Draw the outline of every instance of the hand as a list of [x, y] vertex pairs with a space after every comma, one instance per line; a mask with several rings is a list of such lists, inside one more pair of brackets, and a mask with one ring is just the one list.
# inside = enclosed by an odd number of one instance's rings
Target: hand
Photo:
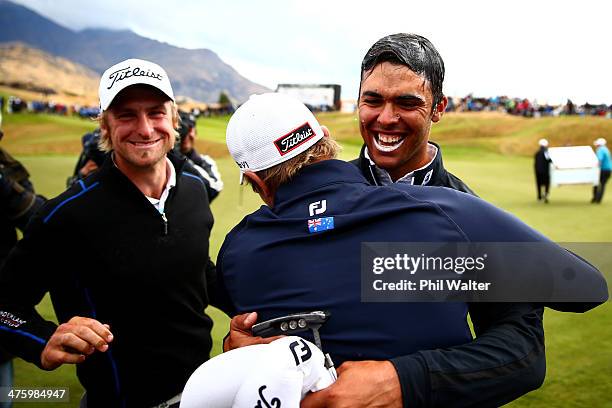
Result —
[[250, 345], [259, 344], [267, 344], [284, 336], [277, 336], [265, 338], [252, 336], [251, 327], [257, 322], [257, 312], [252, 312], [235, 316], [231, 319], [230, 326], [230, 330], [223, 343], [223, 351], [226, 352], [238, 348]]
[[110, 326], [103, 324], [96, 320], [89, 318], [76, 316], [72, 318], [66, 323], [60, 325], [53, 334], [47, 343], [41, 355], [41, 364], [44, 369], [48, 370], [52, 370], [66, 363], [72, 364], [81, 363], [96, 350], [103, 352], [108, 350], [108, 344], [113, 340], [113, 336], [110, 330]]
[[301, 401], [301, 408], [308, 408], [331, 407], [335, 408], [350, 407], [379, 407], [402, 408], [403, 404], [401, 388], [397, 373], [393, 365], [388, 361], [361, 361], [359, 362], [345, 362], [338, 369], [338, 380], [326, 389], [308, 395]]
[[81, 175], [83, 178], [87, 176], [94, 171], [98, 169], [97, 165], [94, 161], [90, 159], [85, 164], [79, 171]]

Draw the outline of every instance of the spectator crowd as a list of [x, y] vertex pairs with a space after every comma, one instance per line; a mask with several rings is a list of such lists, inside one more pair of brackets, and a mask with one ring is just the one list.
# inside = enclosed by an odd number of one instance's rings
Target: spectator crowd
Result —
[[478, 112], [482, 111], [503, 112], [513, 115], [528, 117], [557, 116], [564, 115], [597, 116], [612, 118], [612, 105], [607, 105], [603, 104], [595, 105], [588, 103], [579, 106], [568, 99], [566, 103], [561, 105], [541, 104], [534, 99], [533, 101], [525, 98], [511, 98], [506, 96], [484, 97], [476, 97], [470, 94], [462, 98], [449, 97], [449, 101], [446, 112]]

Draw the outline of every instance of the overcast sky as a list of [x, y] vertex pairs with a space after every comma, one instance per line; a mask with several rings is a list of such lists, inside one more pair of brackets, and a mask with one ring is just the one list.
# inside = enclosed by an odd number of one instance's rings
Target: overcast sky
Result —
[[479, 96], [503, 95], [534, 98], [541, 102], [557, 103], [569, 98], [579, 103], [612, 103], [612, 52], [610, 48], [612, 1], [605, 0], [553, 1], [542, 0], [482, 1], [397, 1], [377, 0], [368, 2], [357, 0], [233, 0], [229, 1], [189, 0], [150, 0], [146, 1], [114, 0], [84, 2], [80, 0], [14, 0], [69, 28], [76, 29], [95, 27], [132, 30], [141, 35], [185, 48], [209, 48], [246, 77], [274, 89], [277, 83], [338, 83], [342, 85], [342, 98], [356, 98], [358, 87], [360, 62], [367, 50], [379, 37], [396, 32], [414, 32], [429, 38], [439, 50], [446, 64], [445, 94], [453, 96], [463, 96], [469, 93]]

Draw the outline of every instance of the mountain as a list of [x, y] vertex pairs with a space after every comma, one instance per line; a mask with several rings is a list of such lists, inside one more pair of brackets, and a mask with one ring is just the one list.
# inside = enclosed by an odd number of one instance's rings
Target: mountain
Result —
[[0, 0], [0, 42], [22, 42], [51, 54], [62, 57], [89, 68], [99, 74], [111, 65], [128, 58], [139, 58], [151, 60], [165, 68], [171, 79], [175, 93], [205, 102], [217, 102], [220, 92], [224, 91], [239, 102], [246, 100], [250, 94], [269, 91], [270, 90], [243, 77], [229, 65], [222, 61], [213, 51], [206, 49], [191, 50], [174, 46], [140, 36], [129, 30], [88, 29], [80, 31], [73, 31], [54, 22], [25, 7], [6, 0]]
[[22, 43], [0, 43], [0, 84], [28, 90], [34, 90], [39, 92], [80, 97], [90, 101], [95, 101], [99, 82], [99, 75], [90, 69], [71, 61], [28, 46]]

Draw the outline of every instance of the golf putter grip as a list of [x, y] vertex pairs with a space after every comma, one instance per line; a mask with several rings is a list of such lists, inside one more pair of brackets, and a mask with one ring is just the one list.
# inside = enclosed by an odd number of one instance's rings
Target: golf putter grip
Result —
[[271, 319], [254, 325], [252, 329], [253, 336], [260, 337], [270, 337], [280, 335], [291, 335], [311, 329], [318, 329], [322, 324], [326, 322], [330, 315], [330, 312], [320, 311], [298, 313]]

